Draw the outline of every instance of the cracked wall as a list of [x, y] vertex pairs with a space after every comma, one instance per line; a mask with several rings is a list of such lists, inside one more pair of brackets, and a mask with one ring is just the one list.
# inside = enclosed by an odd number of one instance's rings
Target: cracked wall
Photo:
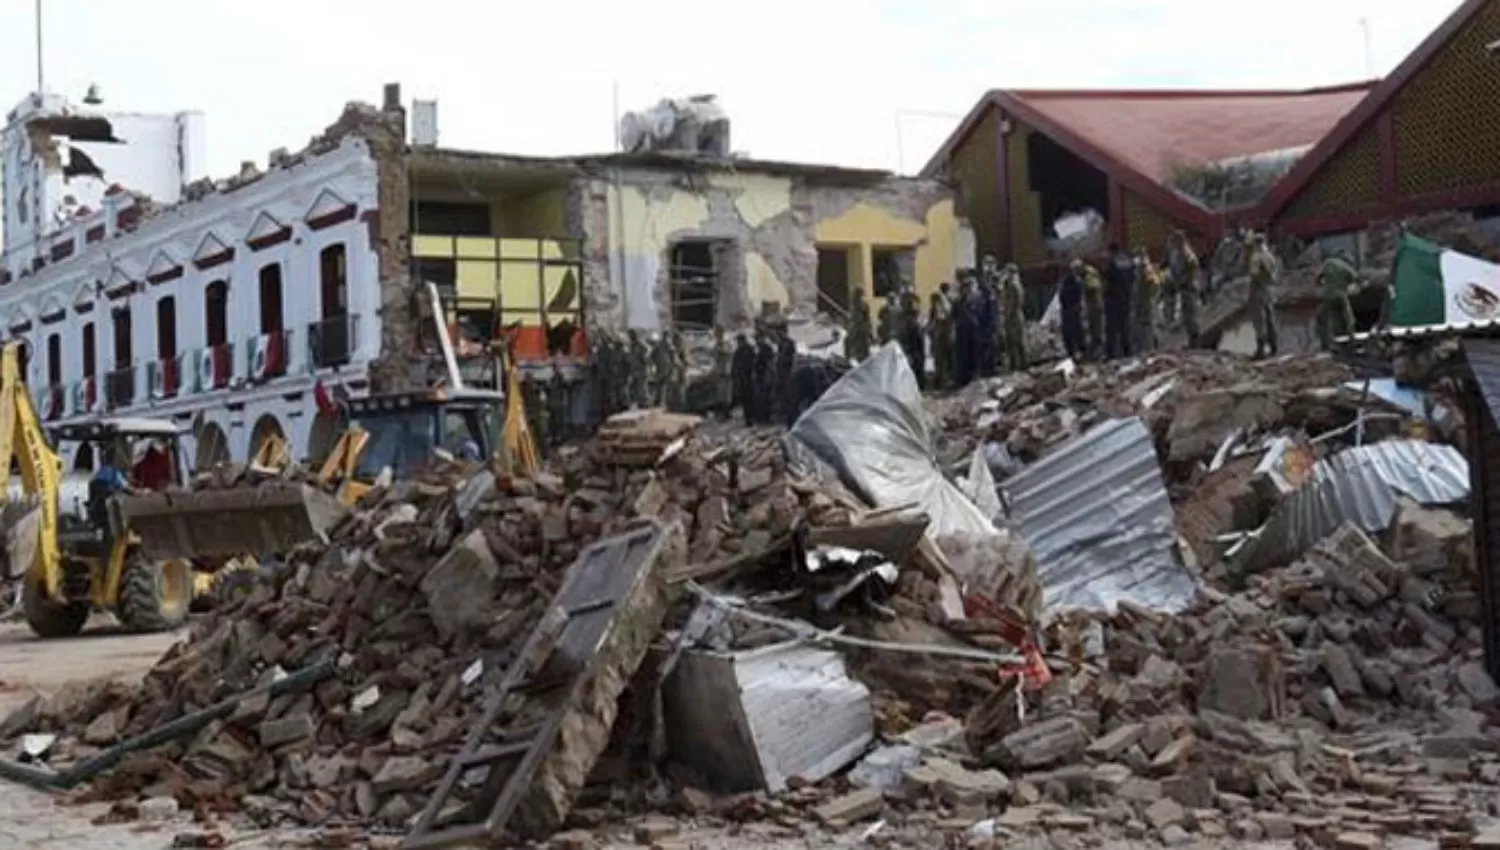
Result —
[[913, 284], [923, 299], [943, 281], [952, 279], [962, 241], [951, 189], [937, 181], [889, 178], [838, 185], [801, 175], [633, 167], [601, 173], [575, 186], [569, 193], [569, 223], [577, 222], [585, 236], [584, 259], [589, 286], [587, 309], [595, 324], [656, 330], [671, 323], [670, 254], [673, 244], [695, 240], [720, 240], [724, 244], [716, 312], [716, 323], [731, 328], [746, 326], [767, 302], [806, 317], [820, 310], [817, 277], [819, 245], [849, 250], [851, 283], [870, 293], [872, 248], [909, 248], [915, 254]]

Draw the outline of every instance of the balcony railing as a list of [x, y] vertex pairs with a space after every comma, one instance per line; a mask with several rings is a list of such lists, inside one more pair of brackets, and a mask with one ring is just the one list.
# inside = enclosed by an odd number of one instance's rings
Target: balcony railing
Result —
[[136, 371], [134, 367], [127, 366], [122, 368], [116, 369], [106, 374], [106, 399], [109, 409], [116, 409], [129, 406], [135, 401], [136, 391]]
[[308, 325], [308, 352], [309, 362], [314, 369], [331, 368], [347, 365], [352, 359], [353, 353], [358, 346], [358, 316], [353, 314], [331, 317]]

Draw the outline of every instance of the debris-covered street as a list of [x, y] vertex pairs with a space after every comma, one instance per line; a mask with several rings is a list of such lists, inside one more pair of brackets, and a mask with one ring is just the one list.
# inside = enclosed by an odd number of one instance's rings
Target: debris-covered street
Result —
[[[106, 638], [6, 647], [44, 697], [12, 698], [0, 734], [22, 757], [5, 774], [89, 803], [94, 820], [142, 826], [178, 806], [170, 830], [210, 842], [258, 828], [327, 846], [395, 841], [430, 813], [460, 819], [471, 800], [494, 806], [496, 790], [453, 773], [454, 759], [515, 753], [505, 830], [563, 847], [601, 847], [616, 839], [660, 847], [1004, 844], [1314, 840], [1351, 848], [1483, 833], [1500, 799], [1500, 758], [1488, 725], [1500, 692], [1483, 665], [1481, 602], [1469, 521], [1451, 508], [1468, 500], [1469, 473], [1462, 452], [1409, 437], [1420, 417], [1435, 432], [1462, 417], [1450, 400], [1427, 396], [1426, 413], [1325, 357], [1248, 361], [1227, 355], [1166, 353], [1102, 364], [1053, 363], [925, 400], [894, 346], [845, 376], [788, 433], [647, 410], [618, 415], [588, 441], [564, 447], [533, 477], [499, 475], [475, 462], [455, 461], [372, 494], [322, 542], [293, 550], [238, 602], [208, 614], [146, 671], [157, 636], [133, 652]], [[182, 716], [199, 718], [114, 764], [99, 757]], [[459, 780], [431, 810], [446, 775]]]
[[1500, 850], [1500, 0], [1259, 4], [1247, 15], [1180, 0], [975, 4], [763, 3], [725, 29], [695, 4], [425, 4], [415, 11], [264, 0], [224, 35], [222, 9], [166, 0], [69, 16], [38, 0], [0, 32], [0, 79], [34, 78], [0, 130], [0, 822], [0, 850], [445, 850], [455, 848], [558, 850]]

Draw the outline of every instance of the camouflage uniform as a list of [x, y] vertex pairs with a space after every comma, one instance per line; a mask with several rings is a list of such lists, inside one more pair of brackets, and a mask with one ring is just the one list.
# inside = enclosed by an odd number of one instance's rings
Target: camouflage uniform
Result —
[[1340, 258], [1335, 257], [1324, 261], [1318, 273], [1318, 282], [1322, 293], [1317, 319], [1317, 331], [1321, 347], [1326, 351], [1333, 348], [1333, 338], [1352, 334], [1355, 325], [1353, 312], [1349, 299], [1349, 289], [1359, 281], [1358, 272], [1348, 263]]
[[1180, 276], [1174, 285], [1181, 302], [1183, 331], [1186, 337], [1188, 347], [1197, 347], [1200, 330], [1199, 322], [1201, 265], [1195, 251], [1181, 233], [1175, 235], [1176, 245], [1177, 263], [1180, 267]]
[[625, 363], [627, 394], [629, 403], [631, 407], [643, 408], [650, 405], [651, 372], [651, 358], [649, 350], [637, 331], [633, 329], [628, 332]]
[[1132, 299], [1132, 305], [1134, 309], [1135, 341], [1134, 350], [1138, 353], [1145, 353], [1155, 350], [1157, 344], [1156, 323], [1156, 310], [1161, 286], [1159, 269], [1153, 264], [1144, 248], [1137, 248], [1135, 260], [1137, 265], [1136, 290]]
[[685, 409], [688, 365], [685, 341], [680, 331], [674, 329], [667, 334], [668, 349], [672, 357], [667, 384], [668, 396], [664, 403], [668, 409], [680, 411]]
[[1084, 301], [1085, 315], [1088, 334], [1088, 350], [1091, 357], [1101, 357], [1104, 351], [1104, 281], [1096, 268], [1089, 264], [1083, 265], [1084, 284]]
[[1027, 356], [1024, 315], [1024, 288], [1019, 270], [1013, 265], [1008, 265], [1002, 274], [1000, 295], [1002, 304], [1002, 319], [1003, 329], [1001, 340], [1005, 347], [1006, 359], [1009, 369], [1018, 371], [1027, 369], [1029, 365]]
[[1264, 234], [1255, 234], [1252, 238], [1252, 250], [1248, 258], [1249, 284], [1248, 305], [1255, 331], [1257, 343], [1256, 356], [1274, 356], [1278, 350], [1278, 324], [1275, 309], [1273, 288], [1279, 275], [1279, 263], [1266, 245]]
[[713, 367], [714, 404], [727, 416], [732, 409], [734, 401], [733, 360], [734, 352], [722, 327], [714, 327]]
[[652, 404], [666, 408], [670, 406], [672, 376], [675, 366], [675, 359], [669, 335], [663, 334], [654, 341], [650, 353], [653, 382], [652, 387]]
[[869, 311], [862, 287], [855, 290], [850, 310], [845, 345], [845, 354], [852, 361], [862, 361], [869, 356], [871, 341], [871, 328]]

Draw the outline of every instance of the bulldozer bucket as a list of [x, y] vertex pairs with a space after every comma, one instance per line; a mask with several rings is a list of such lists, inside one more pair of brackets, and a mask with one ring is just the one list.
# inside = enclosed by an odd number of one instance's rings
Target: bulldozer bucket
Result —
[[304, 542], [316, 539], [345, 515], [347, 509], [331, 495], [307, 485], [284, 482], [269, 482], [223, 490], [156, 493], [118, 498], [118, 511], [126, 527], [138, 537], [141, 550], [152, 559], [220, 557], [249, 553], [257, 556], [284, 552]]

